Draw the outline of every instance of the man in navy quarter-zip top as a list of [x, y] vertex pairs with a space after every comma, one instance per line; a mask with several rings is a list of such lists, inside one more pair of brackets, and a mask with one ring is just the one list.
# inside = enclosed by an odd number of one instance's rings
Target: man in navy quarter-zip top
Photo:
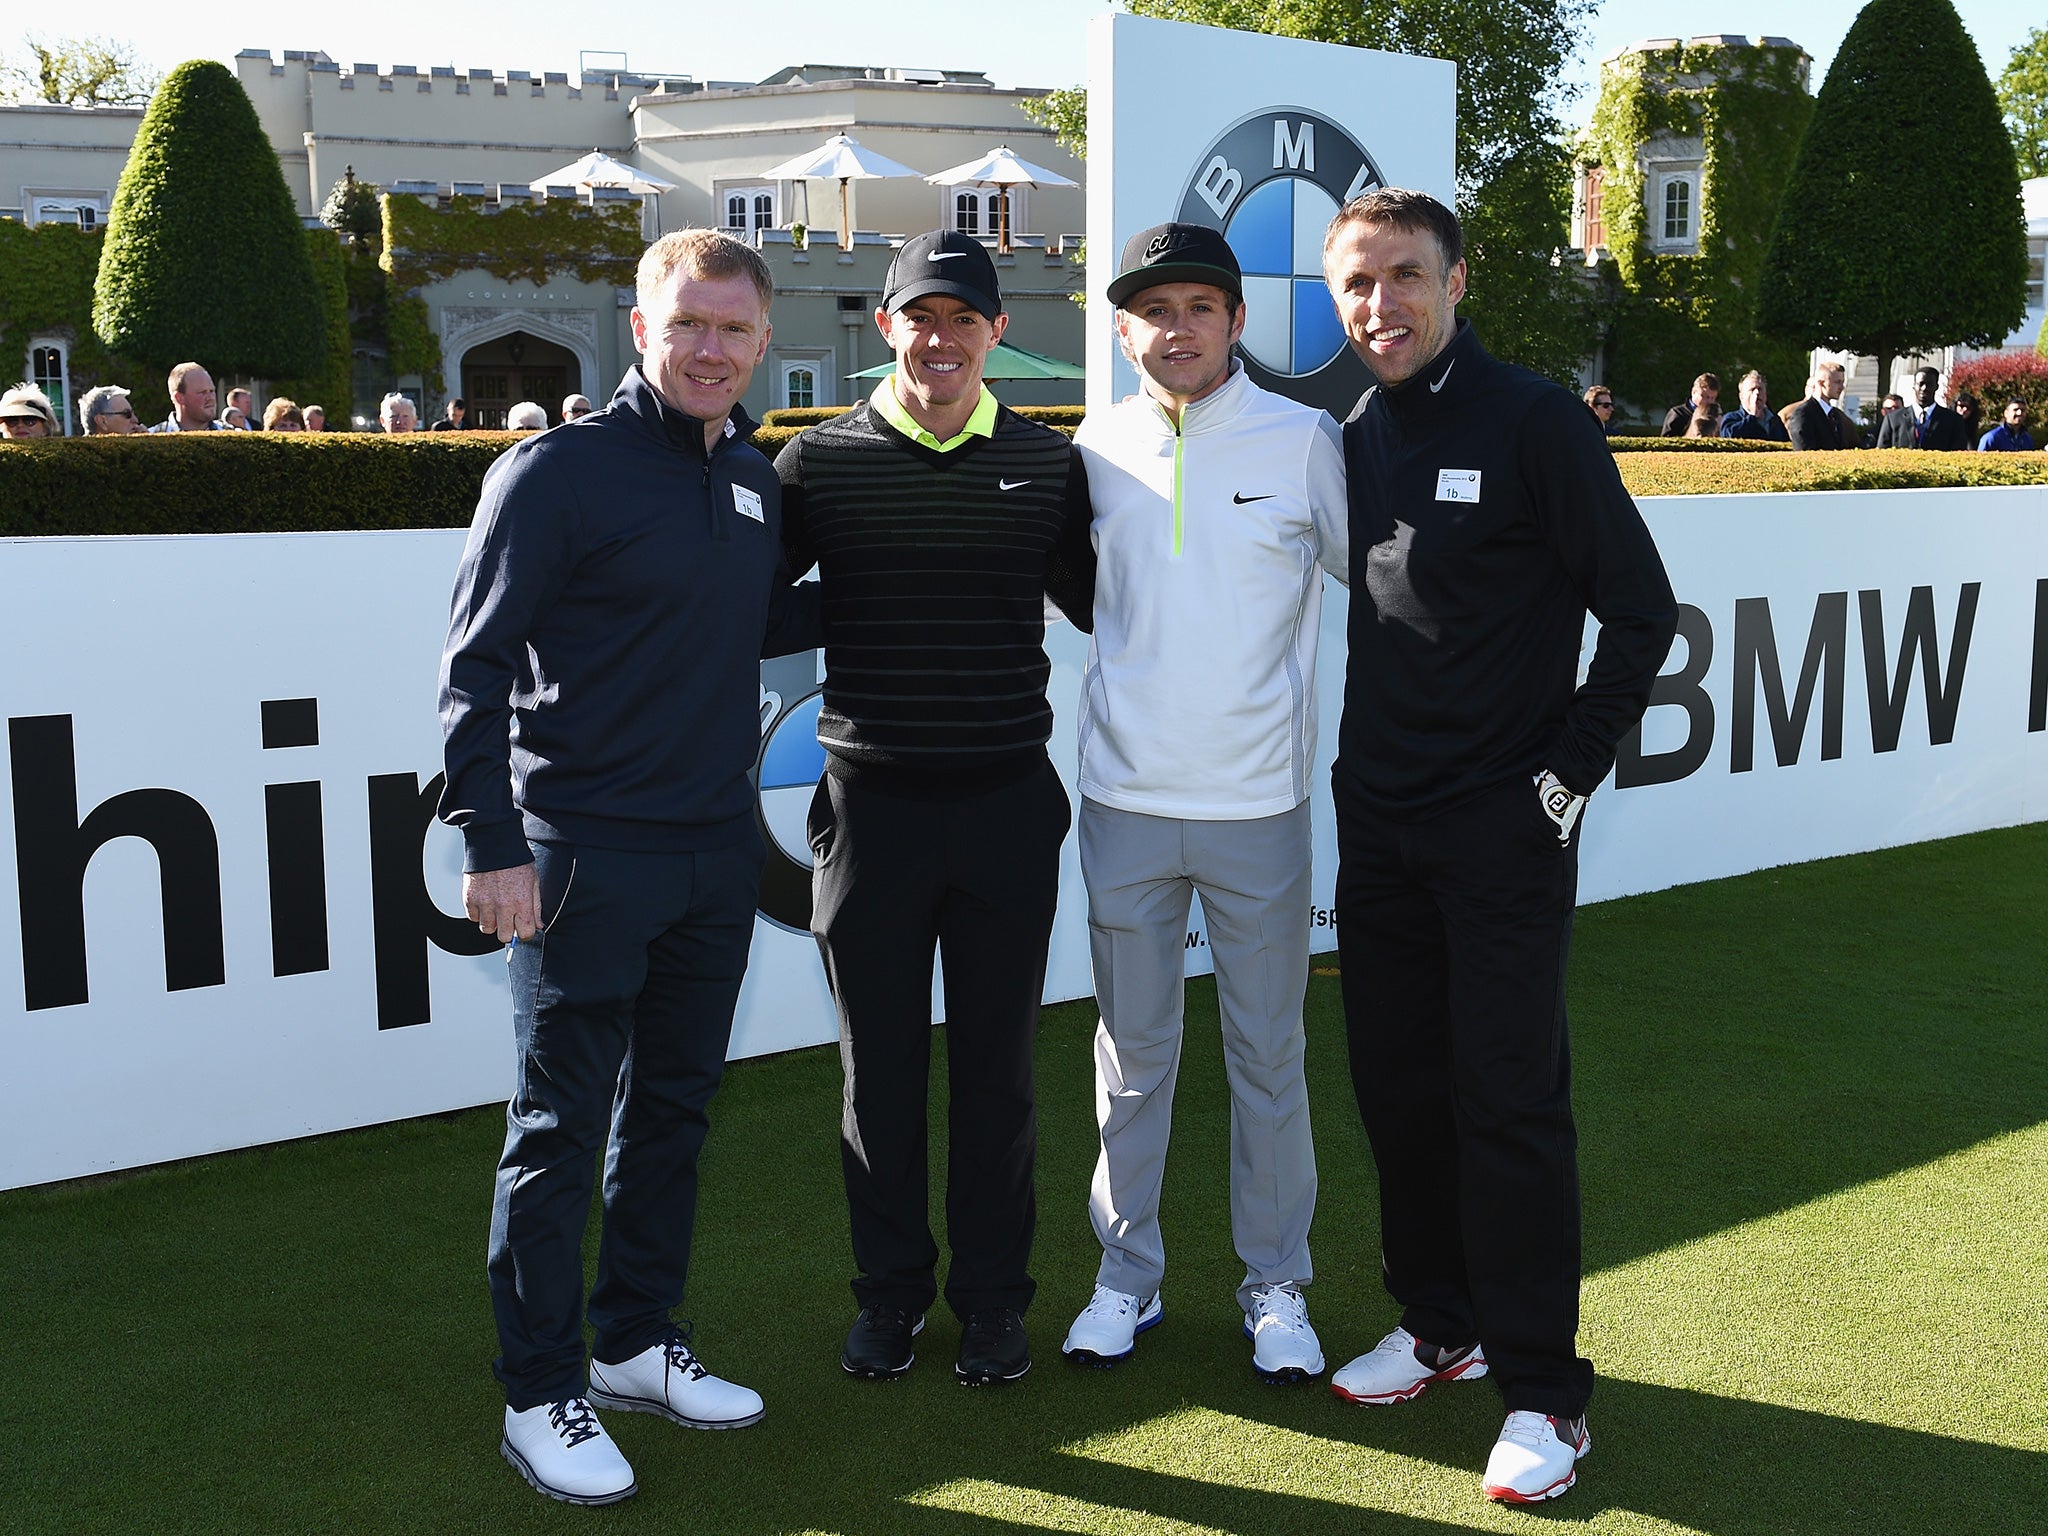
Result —
[[[631, 326], [640, 357], [605, 409], [514, 445], [490, 468], [458, 573], [440, 683], [447, 777], [439, 814], [465, 836], [464, 906], [483, 931], [507, 942], [517, 1068], [495, 1188], [488, 1266], [506, 1401], [501, 1453], [538, 1491], [563, 1502], [604, 1505], [631, 1496], [638, 1485], [592, 1405], [655, 1414], [694, 1428], [739, 1428], [763, 1416], [758, 1394], [709, 1374], [670, 1313], [683, 1299], [708, 1105], [720, 1081], [751, 940], [762, 855], [748, 773], [758, 748], [758, 659], [818, 645], [816, 587], [793, 587], [782, 560], [779, 483], [738, 403], [768, 345], [772, 278], [757, 251], [717, 231], [665, 235], [641, 259]], [[600, 1154], [604, 1208], [597, 1278], [586, 1308], [596, 1338], [585, 1370], [582, 1241]]]
[[[1461, 230], [1449, 209], [1423, 193], [1381, 188], [1346, 203], [1325, 235], [1324, 271], [1350, 342], [1377, 379], [1344, 428], [1353, 576], [1346, 691], [1333, 782], [1339, 853], [1336, 903], [1352, 1081], [1380, 1177], [1383, 1280], [1402, 1310], [1399, 1327], [1331, 1378], [1337, 1396], [1365, 1405], [1405, 1402], [1433, 1384], [1493, 1374], [1509, 1411], [1482, 1480], [1488, 1498], [1525, 1504], [1567, 1492], [1590, 1445], [1585, 1416], [1594, 1370], [1577, 1352], [1580, 1211], [1565, 1005], [1566, 962], [1576, 889], [1579, 816], [1644, 707], [1676, 626], [1676, 602], [1655, 545], [1618, 475], [1600, 426], [1573, 393], [1488, 355], [1454, 309], [1467, 287]], [[1583, 684], [1577, 666], [1588, 611], [1600, 630]]]

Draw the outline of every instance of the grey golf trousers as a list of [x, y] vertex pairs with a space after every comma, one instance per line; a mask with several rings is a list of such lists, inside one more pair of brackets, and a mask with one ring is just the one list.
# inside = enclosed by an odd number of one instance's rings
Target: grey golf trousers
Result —
[[1215, 969], [1231, 1110], [1230, 1198], [1235, 1249], [1247, 1268], [1239, 1302], [1258, 1284], [1305, 1284], [1313, 1277], [1308, 1246], [1317, 1182], [1305, 1080], [1303, 1019], [1310, 916], [1310, 828], [1308, 803], [1280, 815], [1245, 821], [1182, 820], [1120, 810], [1084, 798], [1078, 823], [1081, 864], [1088, 895], [1091, 959], [1101, 1016], [1096, 1035], [1096, 1110], [1102, 1145], [1090, 1190], [1090, 1218], [1104, 1251], [1098, 1283], [1143, 1298], [1158, 1292], [1166, 1263], [1158, 1213], [1183, 1032], [1186, 925], [1193, 893], [1200, 892]]

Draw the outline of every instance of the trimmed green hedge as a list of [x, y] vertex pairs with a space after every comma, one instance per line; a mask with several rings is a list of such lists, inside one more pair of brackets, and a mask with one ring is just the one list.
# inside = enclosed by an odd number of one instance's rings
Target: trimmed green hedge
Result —
[[1027, 419], [1046, 425], [1071, 430], [1079, 426], [1085, 414], [1085, 407], [1066, 405], [1022, 405], [1010, 407], [1015, 413]]
[[[466, 526], [490, 462], [523, 434], [504, 432], [422, 433], [397, 439], [377, 434], [214, 433], [0, 443], [0, 537], [388, 529]], [[1787, 491], [2048, 484], [2048, 454], [1933, 453], [1913, 449], [1839, 453], [1701, 454], [1697, 443], [1667, 451], [1631, 451], [1618, 460], [1625, 484], [1636, 496]], [[754, 442], [771, 457], [799, 428], [763, 427]]]
[[1699, 438], [1669, 438], [1658, 435], [1617, 434], [1608, 438], [1609, 449], [1616, 453], [1655, 452], [1698, 452], [1721, 453], [1778, 452], [1790, 451], [1790, 444], [1748, 439]]
[[[789, 423], [776, 421], [764, 424], [757, 429], [753, 439], [754, 444], [771, 458], [789, 441], [815, 422]], [[1078, 423], [1078, 419], [1073, 423], [1050, 422], [1046, 424], [1067, 436], [1072, 437]], [[841, 412], [827, 407], [824, 420]], [[769, 417], [787, 413], [769, 412]], [[1074, 408], [1077, 419], [1080, 408]]]
[[824, 407], [795, 407], [773, 408], [763, 413], [761, 420], [762, 426], [800, 428], [818, 424], [835, 418], [851, 410], [852, 406], [828, 406]]
[[[854, 407], [848, 406], [774, 408], [766, 411], [761, 418], [763, 426], [800, 428], [822, 423], [844, 414]], [[1018, 416], [1050, 426], [1071, 429], [1079, 425], [1085, 413], [1085, 407], [1072, 405], [1053, 406], [1039, 405], [1010, 406]]]
[[1706, 457], [1680, 452], [1630, 454], [1617, 461], [1626, 487], [1635, 496], [1998, 486], [2048, 484], [2048, 453], [2010, 454], [1889, 449], [1846, 452], [1795, 452], [1748, 456]]
[[324, 366], [327, 327], [321, 292], [290, 190], [256, 112], [235, 74], [217, 61], [193, 60], [174, 68], [151, 99], [114, 195], [94, 290], [93, 327], [108, 346], [154, 362], [160, 372], [184, 360], [202, 360], [217, 375], [246, 374], [269, 378], [318, 372]]
[[197, 533], [382, 529], [465, 526], [473, 514], [484, 474], [495, 457], [523, 434], [495, 432], [419, 433], [400, 439], [377, 434], [213, 432], [0, 443], [0, 536]]

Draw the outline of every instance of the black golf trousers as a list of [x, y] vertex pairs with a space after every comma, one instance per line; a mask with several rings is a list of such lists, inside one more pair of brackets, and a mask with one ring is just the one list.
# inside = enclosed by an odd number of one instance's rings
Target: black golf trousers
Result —
[[1036, 1287], [1027, 1270], [1035, 1225], [1036, 1126], [1033, 1046], [1071, 804], [1051, 762], [1042, 758], [1022, 779], [960, 798], [920, 798], [826, 775], [813, 801], [809, 830], [815, 863], [813, 927], [837, 1007], [844, 1074], [842, 1154], [860, 1306], [892, 1305], [919, 1315], [935, 1300], [938, 1251], [928, 1220], [927, 1112], [934, 950], [942, 967], [949, 1093], [946, 1228], [951, 1258], [944, 1295], [957, 1316], [997, 1307], [1027, 1308]]
[[1571, 1110], [1565, 983], [1577, 874], [1577, 841], [1561, 845], [1529, 778], [1518, 776], [1424, 819], [1398, 820], [1366, 805], [1339, 772], [1334, 783], [1340, 865], [1335, 898], [1352, 1081], [1379, 1173], [1384, 1280], [1410, 1333], [1441, 1347], [1480, 1342], [1509, 1407], [1575, 1418], [1583, 1412], [1593, 1384], [1592, 1365], [1576, 1352], [1581, 1259], [1576, 1133]]

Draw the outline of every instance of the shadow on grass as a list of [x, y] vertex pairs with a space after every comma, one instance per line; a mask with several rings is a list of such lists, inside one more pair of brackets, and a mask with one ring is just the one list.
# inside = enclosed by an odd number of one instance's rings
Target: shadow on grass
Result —
[[2048, 898], [2048, 824], [2037, 825], [1786, 868], [1594, 906], [1579, 913], [1572, 972], [1573, 1041], [1589, 1273], [1897, 1172], [2039, 1121], [2048, 1108]]

